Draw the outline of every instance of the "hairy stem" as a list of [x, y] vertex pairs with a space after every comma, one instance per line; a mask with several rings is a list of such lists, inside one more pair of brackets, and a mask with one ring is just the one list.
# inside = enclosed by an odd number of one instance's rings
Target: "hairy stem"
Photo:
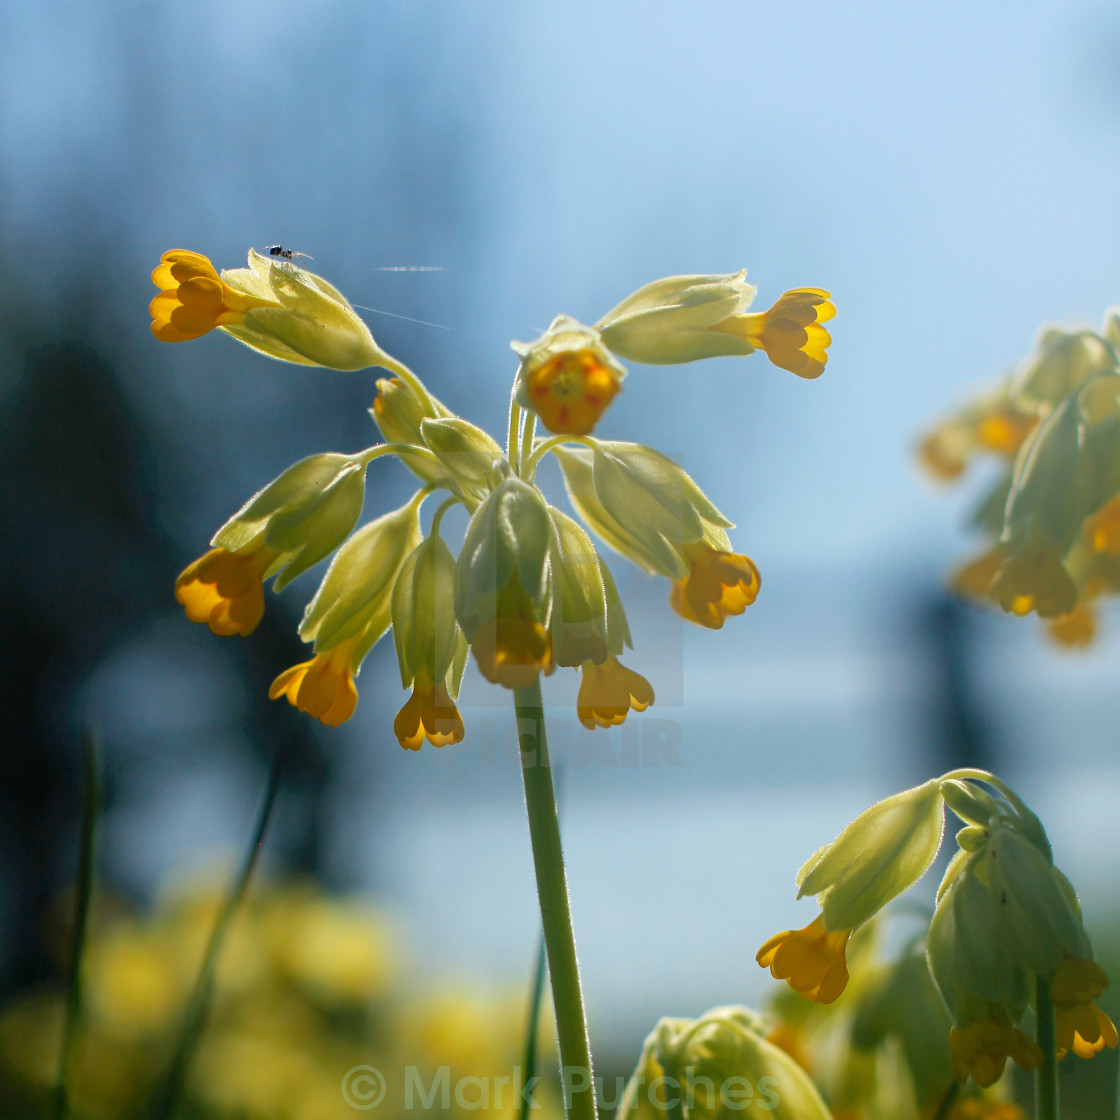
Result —
[[539, 678], [534, 684], [515, 690], [515, 705], [529, 826], [557, 1029], [565, 1107], [568, 1120], [596, 1120], [596, 1107], [589, 1041], [569, 905], [555, 797], [546, 740]]

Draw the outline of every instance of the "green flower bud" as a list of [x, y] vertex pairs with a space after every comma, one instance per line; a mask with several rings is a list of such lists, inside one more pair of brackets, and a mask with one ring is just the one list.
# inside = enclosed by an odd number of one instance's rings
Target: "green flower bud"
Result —
[[763, 1019], [743, 1007], [716, 1008], [696, 1020], [662, 1019], [646, 1041], [637, 1067], [626, 1089], [617, 1114], [619, 1120], [665, 1120], [666, 1115], [677, 1114], [692, 1120], [731, 1120], [735, 1117], [772, 1117], [776, 1120], [832, 1120], [829, 1112], [806, 1072], [782, 1049], [765, 1040]]
[[269, 549], [263, 579], [279, 573], [275, 586], [278, 590], [332, 552], [345, 539], [359, 517], [364, 499], [364, 467], [360, 459], [340, 454], [326, 453], [309, 457], [293, 465], [251, 499], [217, 531], [211, 543], [236, 554]]
[[940, 782], [936, 779], [878, 802], [853, 820], [836, 839], [815, 853], [798, 873], [799, 897], [816, 893], [823, 912], [825, 926], [831, 930], [850, 930], [860, 925], [920, 879], [935, 858], [944, 828]]
[[600, 561], [590, 537], [577, 523], [550, 505], [548, 511], [555, 530], [555, 557], [554, 570], [558, 577], [558, 595], [552, 621], [555, 664], [576, 667], [588, 660], [600, 665], [608, 657], [608, 629], [606, 601]]
[[1096, 374], [1054, 409], [1025, 447], [1015, 469], [1001, 538], [1004, 544], [1024, 548], [1041, 544], [1062, 555], [1080, 535], [1084, 520], [1120, 491], [1120, 373]]
[[1021, 964], [1003, 941], [998, 909], [990, 889], [976, 874], [982, 857], [969, 854], [939, 900], [929, 929], [927, 949], [931, 972], [952, 1017], [959, 1026], [989, 1017], [989, 1004], [1006, 1008], [1005, 1016], [1012, 1025], [1021, 1017], [1028, 998], [1028, 977]]
[[219, 328], [257, 351], [281, 360], [342, 370], [357, 370], [382, 364], [386, 357], [363, 322], [342, 294], [324, 279], [308, 271], [277, 262], [250, 249], [247, 269], [223, 270], [220, 280], [234, 291], [256, 302], [238, 321], [223, 325]]
[[457, 417], [444, 417], [435, 419], [424, 419], [420, 425], [420, 436], [424, 443], [439, 459], [455, 489], [475, 507], [489, 494], [498, 478], [495, 468], [496, 464], [504, 460], [502, 449], [486, 432], [469, 422]]
[[408, 504], [362, 527], [342, 547], [332, 562], [315, 596], [307, 608], [300, 630], [303, 641], [314, 641], [316, 652], [334, 647], [364, 630], [362, 643], [367, 651], [388, 630], [391, 620], [391, 600], [394, 584], [405, 560], [422, 539], [419, 515], [420, 500], [413, 498]]
[[[425, 397], [418, 394], [413, 387], [398, 378], [381, 378], [377, 383], [379, 392], [369, 412], [386, 442], [426, 446], [420, 430], [424, 420], [450, 418], [455, 415], [430, 394]], [[437, 486], [447, 485], [448, 475], [444, 467], [411, 455], [404, 455], [400, 460], [423, 482]]]
[[593, 468], [594, 457], [589, 448], [555, 448], [553, 453], [561, 468], [569, 498], [580, 517], [606, 544], [650, 574], [662, 574], [657, 557], [645, 549], [640, 541], [631, 537], [605, 509], [596, 492]]
[[1001, 949], [1026, 968], [1045, 976], [1051, 975], [1066, 956], [1079, 958], [1091, 956], [1091, 950], [1077, 910], [1071, 906], [1066, 891], [1069, 883], [1056, 870], [1047, 854], [1012, 827], [998, 826], [993, 829], [976, 874], [985, 880], [999, 918], [999, 942]]
[[986, 827], [993, 818], [1001, 814], [1000, 804], [993, 797], [974, 783], [955, 779], [948, 779], [941, 782], [940, 791], [946, 803], [952, 811], [964, 821], [977, 826]]

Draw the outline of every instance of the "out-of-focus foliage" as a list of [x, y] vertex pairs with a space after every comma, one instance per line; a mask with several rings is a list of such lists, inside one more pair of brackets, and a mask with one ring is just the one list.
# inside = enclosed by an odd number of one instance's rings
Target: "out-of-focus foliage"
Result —
[[[525, 1028], [525, 994], [460, 979], [437, 981], [410, 972], [399, 931], [382, 911], [356, 898], [329, 897], [309, 879], [258, 885], [231, 924], [220, 960], [210, 1015], [187, 1078], [182, 1115], [197, 1118], [335, 1120], [377, 1085], [361, 1078], [370, 1066], [384, 1077], [385, 1095], [378, 1107], [381, 1116], [403, 1115], [411, 1076], [416, 1112], [436, 1084], [433, 1109], [447, 1116], [467, 1111], [508, 1115], [521, 1090], [506, 1083], [500, 1101], [492, 1090], [498, 1077], [510, 1078], [521, 1062]], [[220, 892], [198, 882], [171, 888], [148, 914], [106, 898], [99, 902], [84, 961], [85, 1012], [71, 1069], [70, 1092], [74, 1114], [86, 1120], [123, 1120], [140, 1116], [167, 1067], [221, 902]], [[0, 1114], [11, 1119], [47, 1116], [60, 1050], [65, 995], [61, 983], [47, 983], [17, 994], [0, 1012]], [[541, 1117], [559, 1116], [557, 1090], [546, 1081], [535, 1088]], [[479, 1085], [492, 1093], [493, 1109], [469, 1107], [481, 1099]], [[451, 1112], [442, 1109], [441, 1068], [450, 1088]], [[538, 1051], [550, 1055], [550, 1030], [542, 1032]]]

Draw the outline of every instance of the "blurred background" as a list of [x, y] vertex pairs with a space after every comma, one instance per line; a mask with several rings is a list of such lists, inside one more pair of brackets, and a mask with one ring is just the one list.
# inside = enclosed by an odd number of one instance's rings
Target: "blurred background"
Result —
[[[467, 673], [462, 746], [403, 753], [390, 727], [403, 698], [391, 646], [382, 642], [365, 663], [356, 718], [334, 732], [267, 698], [269, 680], [303, 656], [294, 631], [319, 571], [276, 596], [250, 639], [220, 639], [187, 621], [171, 595], [174, 579], [229, 514], [289, 464], [318, 450], [355, 451], [377, 438], [368, 415], [377, 375], [282, 366], [215, 334], [189, 345], [161, 345], [149, 333], [150, 272], [165, 249], [184, 247], [236, 268], [248, 249], [282, 241], [361, 306], [381, 346], [410, 364], [447, 405], [501, 437], [515, 363], [508, 341], [533, 338], [561, 311], [591, 323], [639, 285], [668, 274], [749, 269], [761, 310], [791, 286], [827, 287], [839, 308], [825, 377], [805, 383], [755, 357], [679, 367], [636, 367], [596, 434], [651, 444], [678, 458], [738, 526], [732, 538], [762, 569], [760, 600], [717, 634], [687, 629], [667, 607], [667, 586], [614, 562], [636, 639], [629, 663], [653, 681], [658, 705], [613, 731], [584, 732], [574, 718], [575, 677], [548, 681], [576, 930], [596, 1049], [628, 1065], [658, 1016], [759, 999], [770, 984], [752, 958], [769, 933], [810, 920], [792, 885], [800, 862], [873, 799], [963, 762], [996, 768], [1039, 812], [1098, 929], [1113, 921], [1120, 773], [1115, 731], [1120, 642], [1115, 618], [1087, 653], [1054, 651], [1034, 622], [992, 617], [954, 603], [942, 588], [947, 568], [973, 551], [962, 521], [985, 476], [942, 494], [917, 475], [912, 450], [922, 428], [1027, 355], [1043, 321], [1095, 323], [1120, 296], [1120, 15], [1101, 0], [991, 4], [543, 3], [425, 0], [96, 5], [8, 0], [0, 5], [0, 581], [4, 673], [0, 677], [0, 993], [23, 991], [55, 969], [43, 928], [74, 872], [80, 791], [79, 728], [94, 719], [103, 737], [106, 796], [98, 870], [106, 891], [143, 907], [177, 876], [231, 864], [248, 840], [272, 756], [283, 744], [291, 756], [264, 856], [265, 876], [311, 875], [327, 890], [371, 896], [396, 925], [416, 973], [527, 987], [539, 924], [508, 694]], [[371, 466], [365, 517], [401, 503], [412, 485], [397, 463]]]

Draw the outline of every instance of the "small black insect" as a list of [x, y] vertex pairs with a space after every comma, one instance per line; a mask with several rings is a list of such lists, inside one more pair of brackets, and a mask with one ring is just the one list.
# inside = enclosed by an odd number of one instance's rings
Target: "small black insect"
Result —
[[295, 264], [298, 268], [300, 266], [299, 262], [314, 259], [303, 253], [287, 248], [281, 244], [274, 245], [266, 246], [263, 251], [271, 257]]

